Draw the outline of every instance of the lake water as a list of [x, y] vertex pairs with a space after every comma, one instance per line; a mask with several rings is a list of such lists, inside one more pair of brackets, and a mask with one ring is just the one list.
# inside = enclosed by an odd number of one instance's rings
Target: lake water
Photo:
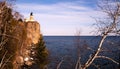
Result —
[[[84, 64], [87, 60], [88, 59], [90, 54], [94, 53], [94, 52], [98, 46], [99, 42], [101, 38], [102, 37], [94, 36], [82, 36], [78, 37], [72, 36], [44, 36], [44, 39], [46, 43], [46, 46], [48, 50], [50, 55], [49, 56], [49, 61], [50, 59], [48, 66], [47, 64], [48, 68], [49, 69], [56, 69], [57, 66], [62, 59], [64, 60], [60, 67], [60, 69], [75, 69], [75, 65], [77, 61], [78, 57], [77, 55], [80, 54], [81, 56], [81, 63]], [[102, 51], [99, 55], [107, 56], [112, 58], [116, 60], [117, 61], [119, 61], [120, 45], [120, 37], [112, 36], [108, 36], [110, 37], [107, 37], [103, 45]], [[95, 63], [88, 68], [91, 69], [98, 69], [93, 65], [100, 65], [98, 66], [102, 69], [117, 69], [118, 67], [118, 65], [109, 60], [103, 59], [97, 59], [93, 62]], [[81, 40], [78, 40], [79, 39]]]

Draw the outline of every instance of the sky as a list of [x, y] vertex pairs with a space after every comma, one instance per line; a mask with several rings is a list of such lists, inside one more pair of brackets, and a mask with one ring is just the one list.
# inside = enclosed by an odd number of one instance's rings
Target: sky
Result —
[[54, 35], [59, 36], [67, 36], [76, 35], [76, 32], [80, 31], [81, 33], [81, 35], [94, 35], [94, 33], [91, 33], [95, 31], [95, 29], [93, 25], [95, 22], [94, 16], [95, 17], [101, 16], [101, 14], [98, 14], [97, 10], [96, 9], [96, 2], [98, 1], [94, 0], [17, 0], [16, 3], [16, 10], [21, 13], [24, 17], [24, 18], [28, 18], [31, 12], [33, 12], [34, 19], [40, 23], [41, 31], [43, 35], [54, 36]]

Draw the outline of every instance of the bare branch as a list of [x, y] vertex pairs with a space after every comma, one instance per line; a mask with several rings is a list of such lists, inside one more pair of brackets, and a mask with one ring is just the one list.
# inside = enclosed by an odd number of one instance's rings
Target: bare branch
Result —
[[4, 63], [1, 68], [2, 69], [3, 69], [8, 62], [12, 57], [14, 55], [10, 55], [12, 56], [9, 56], [8, 60], [7, 58], [5, 62], [4, 60]]
[[7, 53], [7, 50], [2, 58], [1, 62], [0, 63], [0, 69], [4, 63], [4, 60]]
[[4, 34], [0, 34], [1, 35], [11, 38], [19, 40], [18, 38], [10, 35]]
[[106, 33], [102, 38], [99, 45], [97, 50], [96, 50], [95, 54], [92, 55], [85, 64], [86, 65], [82, 68], [85, 69], [92, 64], [92, 63], [95, 59], [99, 53], [101, 49], [102, 45], [104, 41], [107, 36], [106, 34], [108, 33]]
[[55, 69], [59, 69], [64, 60], [63, 57], [62, 59], [57, 66], [57, 68]]
[[101, 58], [110, 60], [118, 65], [119, 65], [119, 62], [118, 62], [113, 59], [109, 57], [103, 56], [96, 56], [96, 58]]
[[78, 57], [77, 64], [76, 62], [75, 69], [81, 69], [82, 68], [81, 65], [80, 61], [81, 57]]
[[4, 43], [5, 45], [8, 40], [9, 39], [7, 39], [3, 39], [5, 40], [1, 40], [0, 45], [0, 49], [1, 51], [4, 45]]

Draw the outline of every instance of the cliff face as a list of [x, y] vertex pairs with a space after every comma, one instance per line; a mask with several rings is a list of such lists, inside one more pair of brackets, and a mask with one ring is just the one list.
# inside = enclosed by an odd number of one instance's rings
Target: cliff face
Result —
[[27, 39], [31, 40], [29, 44], [33, 43], [34, 44], [38, 43], [38, 41], [40, 37], [40, 26], [38, 22], [34, 21], [27, 21], [29, 22], [25, 22], [25, 26], [27, 31]]
[[[23, 40], [19, 42], [20, 44], [18, 45], [20, 45], [17, 52], [16, 53], [16, 59], [13, 64], [13, 65], [20, 64], [20, 65], [14, 67], [13, 69], [19, 69], [17, 68], [24, 64], [31, 65], [32, 65], [33, 62], [32, 62], [31, 58], [34, 59], [30, 56], [35, 54], [33, 53], [35, 53], [32, 49], [34, 45], [34, 48], [36, 48], [35, 44], [37, 44], [40, 38], [40, 26], [38, 22], [36, 21], [30, 21], [26, 22], [22, 22], [18, 24], [21, 25], [18, 27], [21, 27], [21, 32], [19, 34], [23, 33], [22, 29], [24, 28], [25, 32], [24, 30], [25, 34], [22, 35], [25, 36], [24, 39], [25, 40], [21, 39], [19, 40]], [[20, 32], [18, 30], [15, 32]]]
[[[36, 48], [35, 44], [37, 44], [40, 38], [40, 26], [38, 22], [36, 21], [29, 21], [24, 23], [25, 25], [27, 35], [26, 39], [26, 43], [27, 43], [25, 47], [23, 47], [22, 51], [23, 49], [23, 57], [25, 58], [23, 58], [25, 62], [25, 64], [30, 65], [32, 65], [33, 62], [32, 61], [34, 54], [35, 56], [35, 51], [33, 51], [33, 47], [35, 49]], [[32, 55], [32, 56], [31, 57], [31, 55]]]
[[21, 21], [23, 20], [21, 18], [20, 20], [18, 19], [22, 17], [18, 15], [20, 14], [16, 12], [13, 12], [12, 8], [8, 6], [8, 4], [7, 3], [3, 1], [3, 3], [1, 2], [0, 4], [3, 4], [0, 6], [5, 6], [2, 9], [0, 20], [1, 20], [0, 27], [0, 61], [1, 61], [0, 65], [0, 69], [2, 68], [3, 69], [29, 69], [27, 68], [22, 68], [22, 65], [26, 64], [27, 65], [31, 65], [35, 59], [32, 59], [36, 56], [34, 56], [37, 51], [35, 52], [36, 47], [37, 49], [37, 45], [36, 45], [41, 37], [40, 34], [40, 27], [39, 23], [35, 21], [32, 14], [31, 13], [30, 18], [25, 21]]

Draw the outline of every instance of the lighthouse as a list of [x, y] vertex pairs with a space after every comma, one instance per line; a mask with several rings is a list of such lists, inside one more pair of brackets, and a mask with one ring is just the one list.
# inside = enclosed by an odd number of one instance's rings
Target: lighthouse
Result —
[[30, 15], [30, 17], [26, 19], [25, 18], [25, 22], [29, 22], [30, 20], [30, 22], [35, 21], [33, 16], [33, 12], [31, 12]]

